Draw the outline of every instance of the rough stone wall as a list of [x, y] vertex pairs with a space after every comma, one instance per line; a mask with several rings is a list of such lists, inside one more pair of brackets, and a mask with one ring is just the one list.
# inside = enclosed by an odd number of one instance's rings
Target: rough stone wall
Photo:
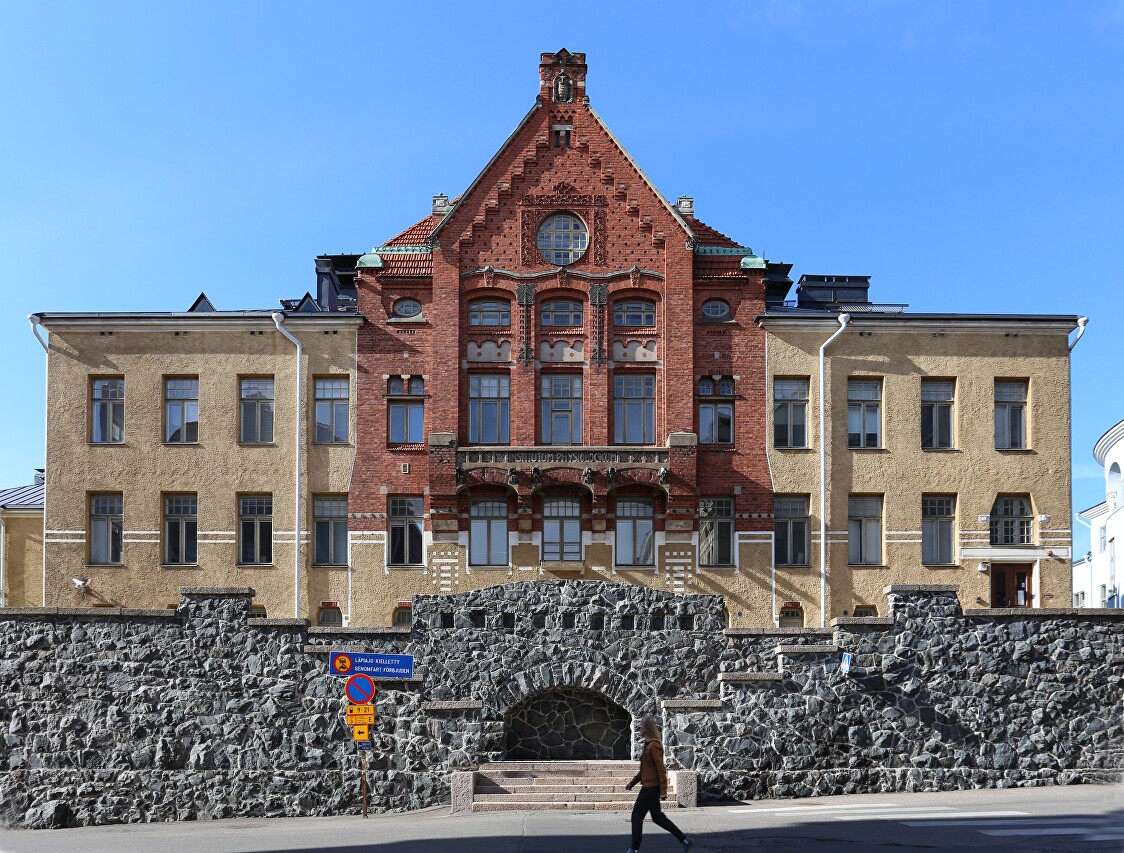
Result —
[[[300, 620], [248, 620], [252, 590], [186, 589], [176, 611], [0, 610], [0, 818], [16, 825], [355, 813], [359, 810], [359, 760], [343, 721], [342, 679], [327, 674], [327, 651], [334, 648], [414, 654], [416, 680], [380, 683], [368, 771], [373, 809], [400, 811], [448, 801], [450, 772], [505, 758], [505, 719], [539, 697], [593, 690], [631, 716], [662, 714], [669, 769], [697, 770], [704, 799], [1068, 783], [1113, 779], [1124, 766], [1121, 673], [1124, 620], [1120, 611], [961, 611], [953, 587], [892, 587], [889, 618], [838, 620], [831, 631], [721, 630], [723, 600], [717, 596], [678, 596], [624, 584], [559, 581], [494, 587], [453, 596], [418, 596], [412, 629], [312, 629]], [[839, 672], [839, 650], [856, 655], [851, 674]]]

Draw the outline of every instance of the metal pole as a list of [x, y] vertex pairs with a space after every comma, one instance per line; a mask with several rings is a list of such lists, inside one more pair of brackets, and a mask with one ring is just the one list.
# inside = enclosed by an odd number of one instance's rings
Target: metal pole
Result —
[[366, 753], [365, 750], [362, 754], [362, 794], [363, 816], [365, 820], [368, 816], [367, 811], [367, 774], [366, 776], [367, 764]]

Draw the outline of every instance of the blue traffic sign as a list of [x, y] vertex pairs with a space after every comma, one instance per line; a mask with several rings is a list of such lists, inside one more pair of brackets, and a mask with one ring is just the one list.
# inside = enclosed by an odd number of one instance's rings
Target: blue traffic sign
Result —
[[356, 674], [362, 674], [381, 679], [408, 679], [413, 677], [414, 658], [410, 655], [404, 655], [332, 651], [329, 656], [328, 667], [330, 673], [339, 676], [348, 676]]
[[361, 740], [359, 741], [355, 741], [357, 751], [371, 751], [373, 747], [372, 741], [368, 740]]
[[852, 653], [846, 652], [842, 654], [842, 657], [840, 666], [840, 670], [844, 675], [849, 674], [851, 667], [853, 658], [852, 657]]
[[352, 674], [345, 683], [345, 694], [351, 704], [364, 705], [371, 702], [377, 690], [373, 680], [365, 674]]

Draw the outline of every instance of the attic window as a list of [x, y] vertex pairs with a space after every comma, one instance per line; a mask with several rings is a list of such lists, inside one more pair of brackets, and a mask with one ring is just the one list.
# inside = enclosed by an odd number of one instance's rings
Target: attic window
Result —
[[575, 215], [567, 213], [559, 213], [547, 217], [539, 227], [537, 234], [537, 247], [544, 258], [550, 263], [563, 266], [576, 262], [584, 255], [588, 244], [588, 231], [584, 222]]
[[571, 146], [572, 125], [553, 125], [554, 141], [554, 147], [559, 148], [567, 148]]
[[411, 318], [420, 314], [422, 309], [421, 303], [417, 299], [406, 298], [401, 299], [394, 303], [393, 308], [393, 316], [403, 318]]

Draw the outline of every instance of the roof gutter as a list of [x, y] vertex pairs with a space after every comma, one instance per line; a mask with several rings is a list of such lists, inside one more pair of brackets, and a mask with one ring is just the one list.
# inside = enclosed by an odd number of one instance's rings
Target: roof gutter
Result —
[[302, 432], [303, 420], [303, 382], [302, 377], [303, 347], [298, 339], [282, 326], [285, 316], [283, 312], [274, 312], [271, 316], [278, 331], [296, 346], [295, 449], [295, 472], [294, 476], [295, 488], [294, 545], [294, 618], [300, 619], [301, 539], [301, 526], [303, 442]]
[[827, 562], [827, 525], [826, 476], [826, 418], [825, 353], [830, 344], [844, 332], [851, 320], [851, 314], [843, 313], [837, 316], [840, 328], [825, 341], [819, 350], [819, 413], [820, 497], [820, 598], [821, 628], [826, 628], [826, 584]]

